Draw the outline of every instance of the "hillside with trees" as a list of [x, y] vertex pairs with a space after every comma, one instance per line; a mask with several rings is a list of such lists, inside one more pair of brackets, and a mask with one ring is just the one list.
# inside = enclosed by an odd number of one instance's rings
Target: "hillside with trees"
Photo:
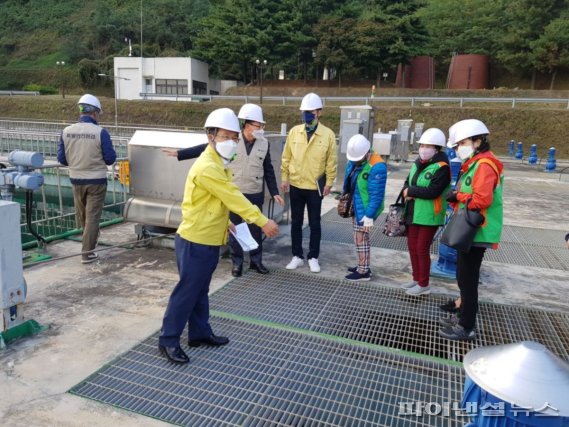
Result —
[[547, 73], [552, 89], [559, 74], [566, 74], [569, 67], [569, 0], [407, 0], [403, 1], [383, 0], [259, 0], [252, 2], [241, 0], [94, 0], [88, 2], [73, 0], [5, 0], [0, 2], [0, 88], [19, 89], [30, 83], [55, 85], [64, 80], [71, 86], [87, 88], [102, 84], [97, 74], [112, 71], [113, 56], [128, 56], [130, 43], [133, 56], [165, 56], [192, 56], [210, 63], [210, 73], [218, 77], [249, 82], [256, 78], [254, 60], [260, 58], [267, 60], [265, 79], [276, 79], [280, 70], [284, 70], [287, 79], [300, 80], [312, 79], [326, 68], [334, 70], [339, 86], [344, 79], [375, 81], [384, 71], [393, 76], [397, 65], [417, 55], [431, 55], [436, 59], [440, 74], [455, 53], [477, 53], [489, 55], [494, 64], [514, 76], [526, 77], [532, 86], [537, 73]]

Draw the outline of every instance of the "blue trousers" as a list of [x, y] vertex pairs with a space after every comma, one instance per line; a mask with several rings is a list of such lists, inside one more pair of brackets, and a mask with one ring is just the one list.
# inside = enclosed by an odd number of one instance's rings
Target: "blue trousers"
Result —
[[170, 297], [164, 317], [159, 339], [159, 345], [170, 347], [179, 346], [181, 335], [186, 324], [188, 325], [189, 340], [198, 340], [208, 337], [213, 333], [209, 323], [209, 300], [208, 295], [211, 279], [219, 261], [219, 246], [212, 246], [194, 243], [184, 239], [177, 234], [175, 240], [176, 259], [180, 278]]

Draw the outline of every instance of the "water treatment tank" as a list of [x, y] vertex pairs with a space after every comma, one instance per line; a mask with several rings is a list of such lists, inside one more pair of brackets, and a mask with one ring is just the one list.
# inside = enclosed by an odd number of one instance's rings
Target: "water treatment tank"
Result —
[[449, 69], [447, 80], [447, 89], [487, 89], [489, 86], [489, 61], [488, 56], [484, 55], [471, 54], [467, 55], [457, 55], [453, 56]]
[[435, 67], [434, 58], [427, 56], [419, 56], [411, 59], [410, 64], [405, 65], [399, 64], [396, 79], [396, 87], [402, 87], [420, 89], [434, 89], [435, 73]]

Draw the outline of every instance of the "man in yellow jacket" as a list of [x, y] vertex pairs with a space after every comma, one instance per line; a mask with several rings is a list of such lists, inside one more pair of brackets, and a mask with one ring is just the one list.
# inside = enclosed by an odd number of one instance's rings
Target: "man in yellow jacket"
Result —
[[258, 207], [249, 202], [232, 181], [232, 175], [228, 165], [235, 157], [240, 129], [238, 120], [233, 111], [227, 108], [222, 108], [214, 111], [208, 116], [205, 125], [209, 145], [196, 161], [187, 176], [182, 207], [182, 220], [175, 237], [176, 256], [180, 279], [170, 297], [164, 317], [159, 339], [159, 350], [170, 362], [181, 364], [188, 363], [189, 359], [180, 345], [180, 337], [186, 324], [188, 325], [188, 347], [196, 347], [202, 345], [218, 346], [228, 344], [229, 338], [214, 335], [209, 322], [209, 305], [208, 292], [212, 276], [219, 259], [219, 247], [226, 243], [228, 228], [234, 228], [229, 219], [229, 211], [236, 213], [246, 221], [258, 225], [267, 236], [274, 237], [279, 233], [277, 224], [263, 215]]
[[309, 251], [307, 255], [310, 270], [315, 273], [320, 272], [319, 257], [321, 234], [320, 214], [323, 197], [329, 194], [335, 179], [337, 170], [337, 157], [336, 140], [334, 132], [319, 122], [323, 106], [321, 98], [312, 92], [303, 97], [300, 108], [304, 124], [293, 127], [290, 131], [282, 154], [281, 175], [281, 188], [283, 192], [290, 192], [291, 220], [292, 259], [286, 268], [291, 270], [302, 266], [304, 262], [302, 243], [302, 228], [305, 205], [307, 209], [310, 231]]

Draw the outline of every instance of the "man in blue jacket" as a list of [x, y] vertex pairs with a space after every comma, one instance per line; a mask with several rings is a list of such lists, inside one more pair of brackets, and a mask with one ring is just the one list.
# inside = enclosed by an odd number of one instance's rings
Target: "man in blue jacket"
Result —
[[101, 104], [95, 96], [85, 93], [78, 102], [80, 113], [79, 122], [65, 128], [62, 133], [58, 148], [58, 161], [62, 164], [69, 167], [69, 175], [73, 190], [76, 219], [78, 226], [83, 229], [82, 248], [82, 264], [90, 263], [97, 260], [98, 256], [93, 250], [96, 246], [99, 233], [99, 225], [107, 189], [107, 166], [112, 165], [116, 159], [116, 154], [108, 131], [98, 125], [99, 116], [102, 112]]

